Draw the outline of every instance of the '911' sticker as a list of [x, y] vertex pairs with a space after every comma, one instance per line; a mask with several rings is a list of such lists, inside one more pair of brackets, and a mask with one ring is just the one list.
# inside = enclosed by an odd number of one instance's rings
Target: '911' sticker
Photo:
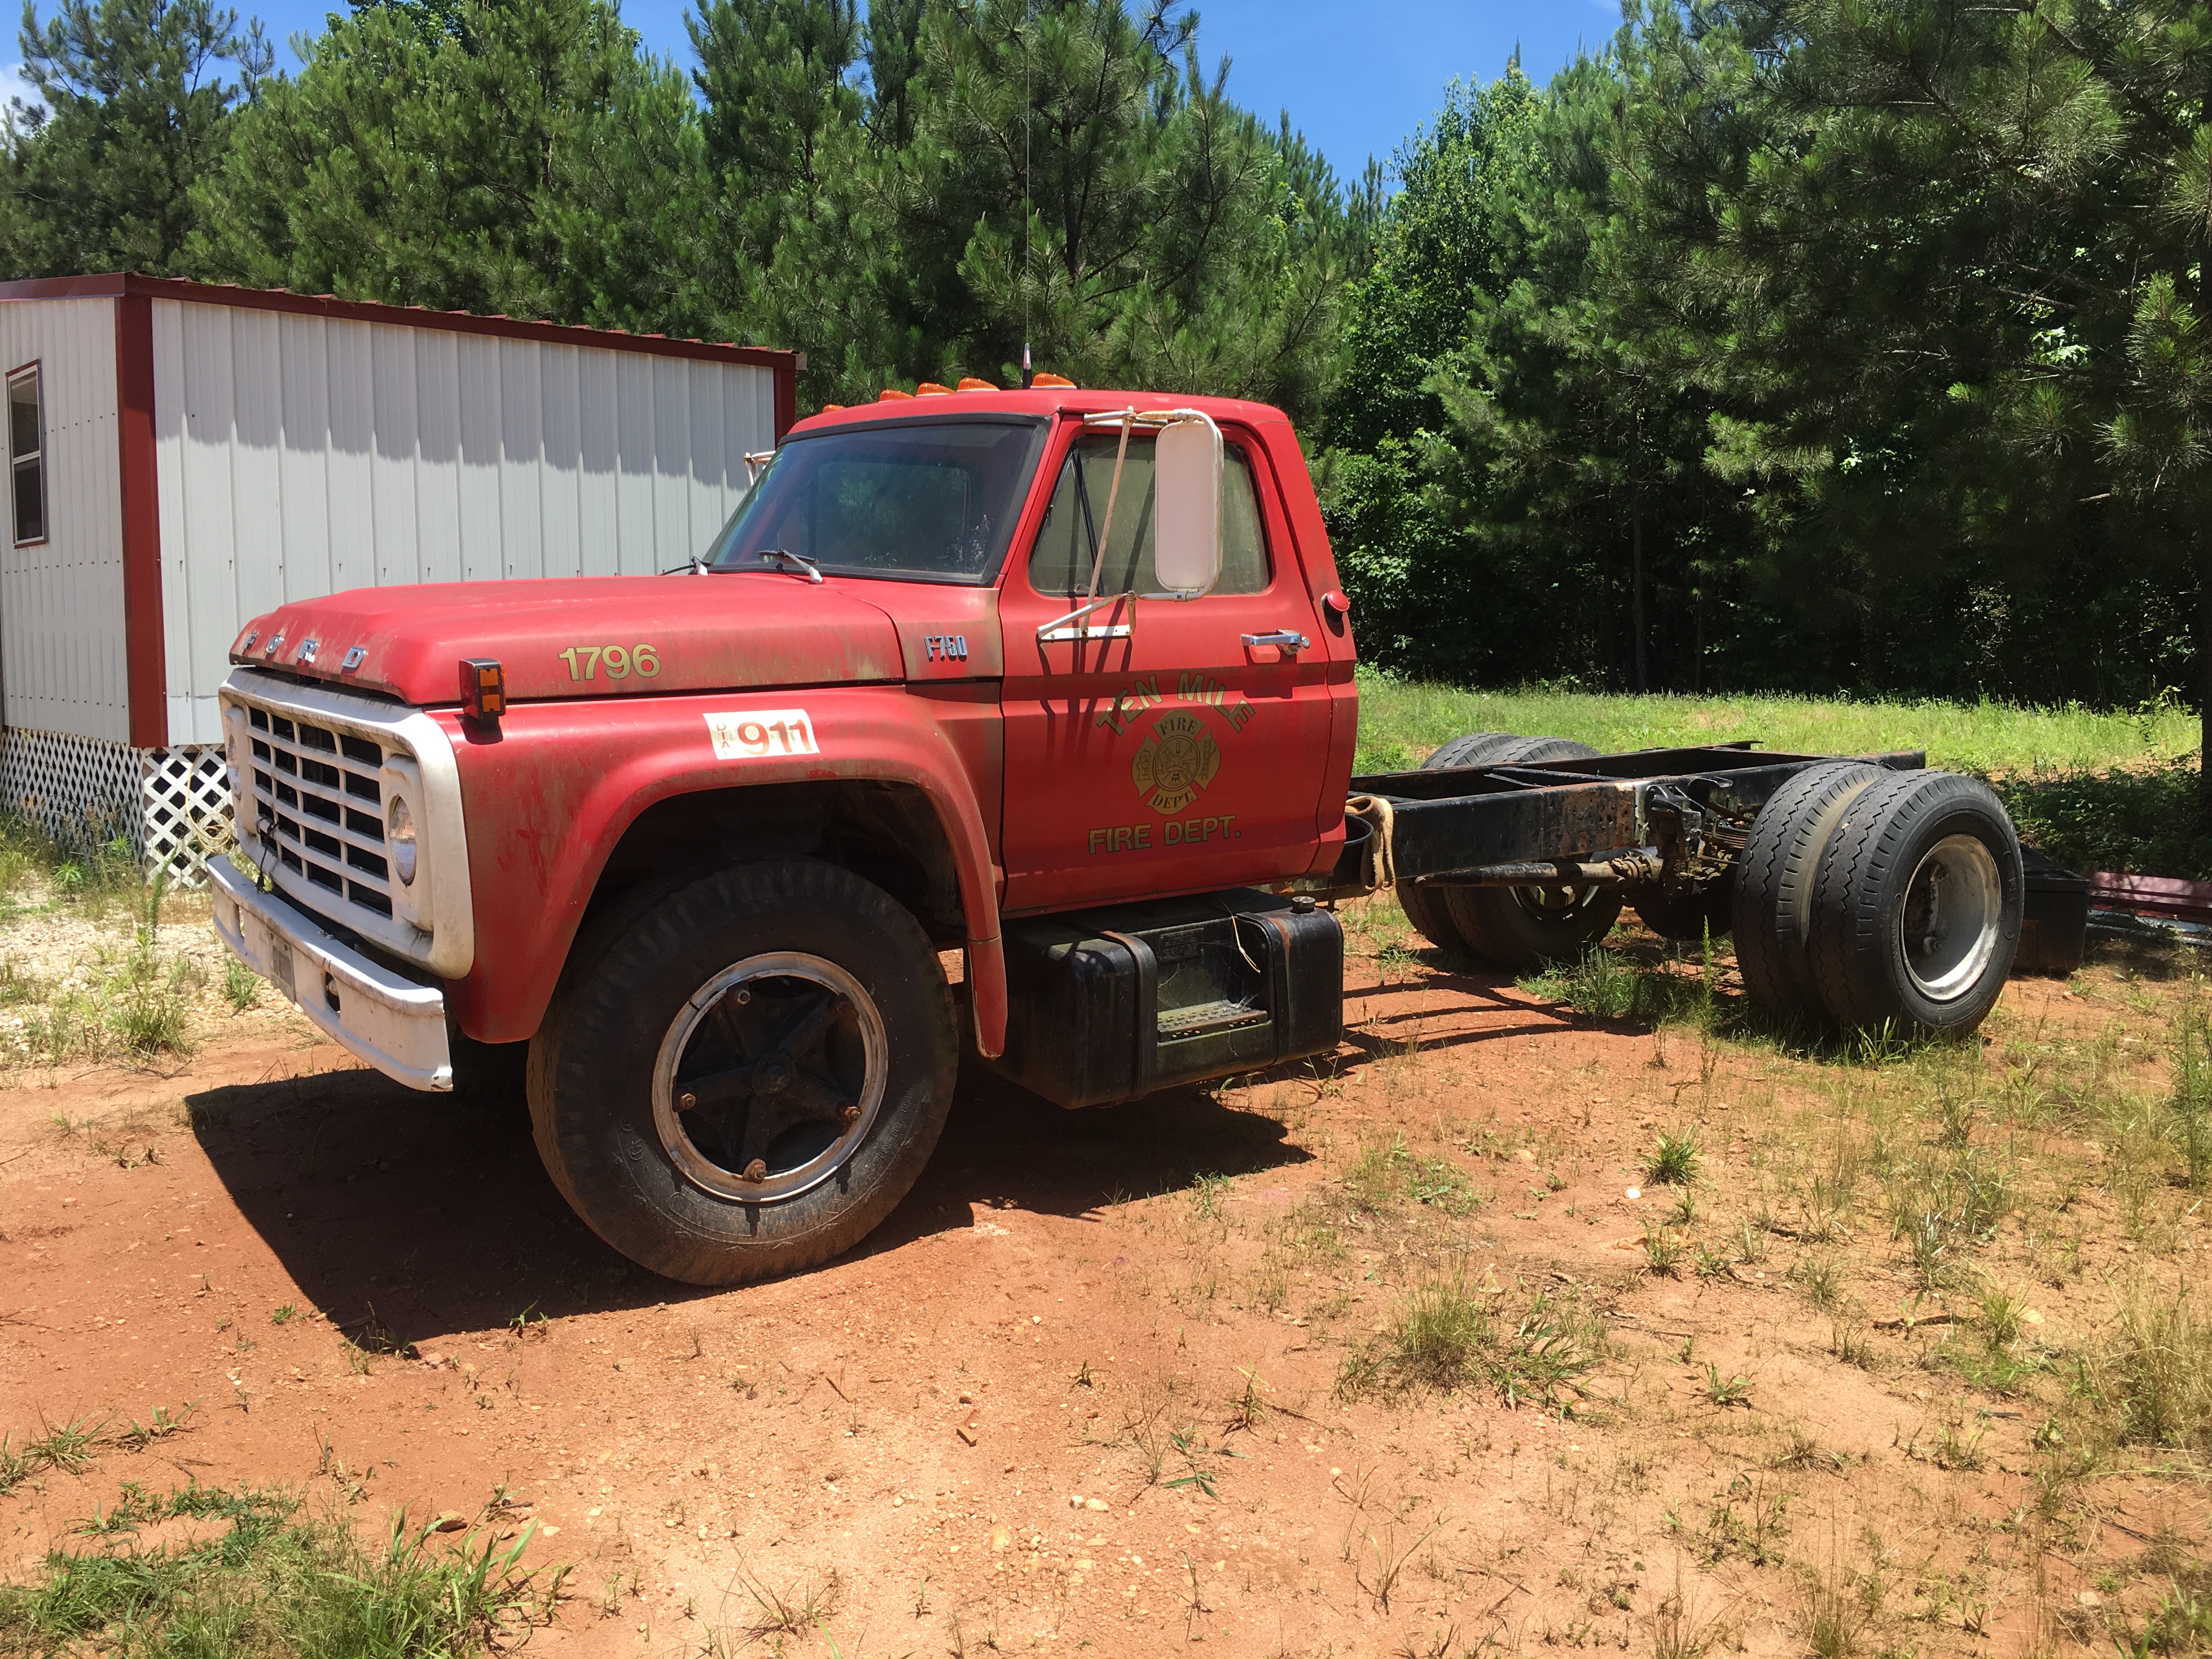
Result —
[[820, 753], [808, 714], [804, 709], [773, 709], [704, 714], [711, 742], [718, 759], [728, 760]]

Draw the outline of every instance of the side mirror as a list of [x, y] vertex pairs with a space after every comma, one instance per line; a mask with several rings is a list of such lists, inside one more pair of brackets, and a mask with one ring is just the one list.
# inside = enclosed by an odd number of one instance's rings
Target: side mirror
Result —
[[1224, 451], [1221, 432], [1210, 418], [1191, 410], [1160, 430], [1155, 447], [1153, 548], [1156, 574], [1164, 590], [1176, 598], [1197, 598], [1211, 591], [1218, 579], [1221, 562], [1221, 497]]

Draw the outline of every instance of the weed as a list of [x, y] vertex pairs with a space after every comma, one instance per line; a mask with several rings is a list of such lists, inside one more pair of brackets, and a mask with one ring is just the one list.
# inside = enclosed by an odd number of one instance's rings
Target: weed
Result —
[[2166, 1587], [2148, 1621], [2141, 1644], [2150, 1650], [2170, 1656], [2212, 1653], [2212, 1596], [2206, 1594], [2203, 1585], [2184, 1584], [2178, 1576], [2169, 1576]]
[[272, 1326], [282, 1327], [298, 1316], [299, 1310], [295, 1304], [287, 1304], [280, 1305], [272, 1310], [270, 1316], [270, 1322]]
[[1707, 1381], [1704, 1392], [1709, 1401], [1724, 1408], [1738, 1405], [1748, 1406], [1750, 1385], [1747, 1379], [1739, 1376], [1723, 1379], [1714, 1364], [1707, 1362]]
[[1758, 1565], [1779, 1558], [1781, 1542], [1789, 1533], [1788, 1494], [1778, 1483], [1770, 1483], [1769, 1471], [1756, 1470], [1734, 1476], [1722, 1494], [1720, 1502], [1710, 1507], [1700, 1548], [1708, 1566], [1732, 1556], [1740, 1556]]
[[1701, 1241], [1695, 1245], [1693, 1266], [1698, 1278], [1708, 1280], [1727, 1279], [1733, 1277], [1733, 1265], [1725, 1255], [1711, 1248]]
[[1228, 1401], [1231, 1415], [1230, 1429], [1255, 1430], [1265, 1423], [1268, 1410], [1265, 1397], [1268, 1391], [1256, 1371], [1239, 1367], [1238, 1373], [1244, 1380], [1244, 1389]]
[[59, 1425], [42, 1421], [43, 1434], [25, 1443], [19, 1451], [9, 1449], [6, 1437], [0, 1435], [0, 1494], [3, 1494], [32, 1475], [51, 1468], [72, 1474], [88, 1468], [106, 1422], [78, 1418]]
[[1180, 1398], [1182, 1386], [1180, 1379], [1170, 1376], [1145, 1386], [1134, 1404], [1125, 1408], [1119, 1438], [1137, 1452], [1149, 1485], [1159, 1482], [1174, 1430], [1169, 1419]]
[[1675, 1274], [1683, 1250], [1683, 1243], [1680, 1236], [1664, 1226], [1647, 1221], [1644, 1230], [1644, 1243], [1649, 1271], [1656, 1275], [1671, 1277]]
[[1738, 1261], [1745, 1266], [1753, 1266], [1766, 1260], [1768, 1254], [1767, 1236], [1771, 1228], [1753, 1218], [1747, 1218], [1740, 1223], [1736, 1246]]
[[2185, 1164], [2187, 1182], [2193, 1189], [2203, 1190], [2212, 1180], [2212, 1012], [2203, 1002], [2193, 1002], [2183, 1009], [2174, 1023], [2172, 1049], [2172, 1085], [2170, 1105], [2175, 1129], [2174, 1138]]
[[136, 1419], [129, 1419], [129, 1426], [115, 1435], [116, 1443], [130, 1449], [137, 1450], [183, 1431], [202, 1402], [196, 1398], [173, 1410], [164, 1407], [155, 1407], [143, 1424]]
[[2123, 1294], [2115, 1329], [2085, 1368], [2089, 1391], [2112, 1413], [2120, 1440], [2203, 1451], [2212, 1449], [2212, 1322], [2200, 1313], [2194, 1293], [2185, 1289], [2166, 1297], [2139, 1284]]
[[1662, 1598], [1651, 1616], [1654, 1659], [1700, 1659], [1714, 1644], [1717, 1635], [1711, 1620], [1697, 1620], [1691, 1616], [1680, 1580], [1679, 1560], [1674, 1592]]
[[1230, 1195], [1230, 1178], [1223, 1174], [1199, 1174], [1193, 1177], [1190, 1190], [1190, 1207], [1194, 1218], [1211, 1222], [1224, 1220], [1224, 1206]]
[[1946, 1421], [1938, 1432], [1933, 1460], [1938, 1467], [1948, 1470], [1978, 1471], [1984, 1466], [1980, 1447], [1988, 1432], [1986, 1426], [1978, 1425], [1969, 1431], [1962, 1419]]
[[1407, 1202], [1439, 1209], [1455, 1218], [1468, 1214], [1483, 1201], [1463, 1171], [1446, 1159], [1413, 1154], [1399, 1137], [1389, 1144], [1367, 1146], [1345, 1176], [1346, 1191], [1363, 1213], [1379, 1217]]
[[1838, 1561], [1832, 1560], [1812, 1579], [1808, 1588], [1806, 1627], [1807, 1640], [1817, 1659], [1850, 1659], [1858, 1653], [1872, 1616], [1866, 1594]]
[[1695, 1178], [1701, 1153], [1694, 1135], [1687, 1128], [1672, 1132], [1661, 1132], [1654, 1152], [1646, 1158], [1644, 1167], [1647, 1185], [1686, 1185]]
[[1538, 1400], [1551, 1403], [1595, 1361], [1597, 1345], [1589, 1328], [1564, 1317], [1549, 1298], [1539, 1294], [1510, 1330], [1506, 1330], [1469, 1288], [1463, 1270], [1450, 1277], [1429, 1280], [1403, 1300], [1382, 1339], [1347, 1356], [1340, 1370], [1336, 1391], [1346, 1401], [1372, 1393], [1448, 1391], [1480, 1383], [1493, 1387], [1508, 1405]]
[[1864, 1370], [1873, 1369], [1875, 1352], [1863, 1324], [1856, 1320], [1838, 1320], [1832, 1324], [1832, 1352], [1840, 1362]]
[[1635, 1014], [1643, 1000], [1643, 978], [1625, 957], [1601, 945], [1594, 945], [1577, 961], [1522, 977], [1517, 982], [1519, 988], [1534, 996], [1564, 1004], [1594, 1018], [1610, 1020], [1626, 1019]]
[[1792, 1274], [1803, 1286], [1809, 1301], [1816, 1310], [1824, 1312], [1832, 1312], [1839, 1306], [1842, 1282], [1842, 1264], [1835, 1256], [1827, 1255], [1805, 1256], [1792, 1270]]
[[1355, 1574], [1379, 1611], [1389, 1612], [1390, 1597], [1408, 1560], [1419, 1548], [1443, 1527], [1443, 1517], [1440, 1512], [1428, 1527], [1407, 1539], [1396, 1522], [1386, 1522], [1379, 1532], [1372, 1527], [1362, 1527], [1360, 1538], [1364, 1549], [1354, 1554]]
[[808, 1572], [780, 1590], [741, 1565], [736, 1580], [754, 1604], [755, 1617], [745, 1632], [748, 1641], [757, 1642], [771, 1637], [802, 1636], [821, 1630], [835, 1612], [843, 1589], [842, 1577], [834, 1566], [821, 1579]]
[[244, 1012], [258, 1001], [261, 980], [234, 957], [225, 960], [223, 994], [234, 1013]]

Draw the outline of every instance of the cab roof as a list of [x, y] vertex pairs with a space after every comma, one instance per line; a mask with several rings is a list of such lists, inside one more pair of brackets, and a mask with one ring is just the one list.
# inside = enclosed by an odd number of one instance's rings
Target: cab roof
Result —
[[1038, 386], [1031, 389], [976, 389], [890, 398], [843, 408], [830, 408], [796, 422], [787, 435], [792, 437], [880, 420], [991, 414], [1048, 417], [1077, 417], [1134, 408], [1139, 411], [1185, 408], [1196, 409], [1218, 422], [1233, 422], [1251, 427], [1287, 422], [1287, 416], [1273, 406], [1238, 399], [1177, 393]]

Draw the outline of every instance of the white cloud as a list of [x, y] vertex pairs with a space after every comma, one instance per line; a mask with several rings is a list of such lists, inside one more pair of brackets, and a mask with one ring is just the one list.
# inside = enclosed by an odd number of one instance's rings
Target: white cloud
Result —
[[41, 102], [33, 88], [23, 74], [23, 64], [19, 61], [0, 66], [0, 111], [8, 108], [14, 100], [20, 99], [27, 106], [39, 106]]

